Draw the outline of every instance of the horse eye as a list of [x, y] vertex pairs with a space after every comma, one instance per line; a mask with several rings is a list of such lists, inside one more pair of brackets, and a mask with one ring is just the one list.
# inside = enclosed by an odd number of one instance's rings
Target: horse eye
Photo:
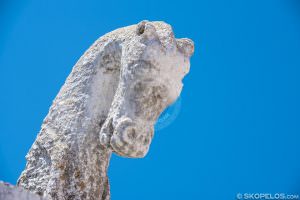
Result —
[[137, 34], [140, 35], [144, 33], [145, 29], [145, 25], [147, 21], [144, 21], [140, 22], [137, 26]]
[[143, 26], [138, 27], [138, 35], [139, 35], [143, 34], [145, 29], [145, 25], [141, 25]]

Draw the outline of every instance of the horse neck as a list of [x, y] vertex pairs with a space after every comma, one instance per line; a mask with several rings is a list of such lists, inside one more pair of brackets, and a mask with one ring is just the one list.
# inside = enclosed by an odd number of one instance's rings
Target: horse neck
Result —
[[[36, 140], [27, 156], [27, 165], [19, 180], [19, 185], [36, 193], [45, 195], [50, 199], [62, 199], [68, 197], [72, 197], [72, 199], [93, 199], [109, 195], [107, 174], [107, 169], [111, 154], [110, 150], [100, 144], [99, 137], [99, 133], [103, 123], [106, 118], [119, 81], [121, 51], [117, 42], [111, 42], [107, 44], [96, 42], [80, 59], [73, 69], [59, 93], [53, 102], [49, 112], [43, 123], [42, 128]], [[45, 152], [43, 154], [39, 153], [41, 149]]]

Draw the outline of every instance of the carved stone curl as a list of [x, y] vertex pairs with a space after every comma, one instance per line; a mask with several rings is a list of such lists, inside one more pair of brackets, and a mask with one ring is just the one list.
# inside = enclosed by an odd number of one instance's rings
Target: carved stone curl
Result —
[[154, 123], [165, 108], [177, 99], [182, 89], [182, 80], [189, 70], [189, 61], [194, 49], [193, 42], [188, 39], [175, 39], [171, 26], [163, 22], [155, 22], [143, 21], [138, 24], [118, 29], [99, 38], [84, 54], [78, 61], [53, 102], [48, 114], [44, 120], [40, 132], [26, 157], [27, 161], [26, 167], [18, 181], [18, 185], [24, 188], [49, 199], [56, 200], [70, 199], [74, 200], [85, 199], [95, 199], [110, 200], [109, 184], [107, 174], [107, 170], [112, 152], [125, 157], [140, 158], [147, 154], [154, 132]]

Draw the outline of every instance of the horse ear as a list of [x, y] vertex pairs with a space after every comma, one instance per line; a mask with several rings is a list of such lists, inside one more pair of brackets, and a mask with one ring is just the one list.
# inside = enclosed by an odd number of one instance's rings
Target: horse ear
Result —
[[155, 26], [150, 22], [148, 20], [144, 20], [140, 22], [137, 25], [136, 31], [137, 35], [141, 36], [148, 39], [152, 39], [158, 37]]

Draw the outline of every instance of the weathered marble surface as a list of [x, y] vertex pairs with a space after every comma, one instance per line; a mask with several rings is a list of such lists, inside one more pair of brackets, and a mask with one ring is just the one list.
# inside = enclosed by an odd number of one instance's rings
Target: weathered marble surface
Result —
[[10, 184], [0, 181], [0, 200], [46, 200], [40, 196], [30, 192], [18, 187], [10, 185]]
[[194, 50], [193, 42], [189, 39], [175, 39], [171, 26], [163, 22], [153, 22], [143, 21], [138, 24], [118, 29], [99, 38], [84, 54], [75, 65], [69, 76], [53, 102], [48, 114], [44, 120], [40, 132], [26, 157], [27, 161], [26, 167], [18, 181], [19, 186], [52, 200], [70, 199], [74, 200], [85, 199], [95, 199], [110, 200], [109, 182], [107, 175], [107, 171], [112, 151], [120, 156], [136, 158], [144, 157], [147, 153], [154, 134], [154, 124], [161, 112], [179, 96], [183, 86], [182, 79], [189, 71], [189, 60]]

